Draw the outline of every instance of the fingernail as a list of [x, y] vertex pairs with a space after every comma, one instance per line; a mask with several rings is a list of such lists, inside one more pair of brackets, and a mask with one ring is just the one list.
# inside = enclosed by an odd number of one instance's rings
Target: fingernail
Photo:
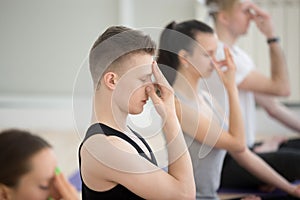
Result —
[[58, 166], [57, 168], [56, 166], [55, 171], [55, 175], [59, 175], [61, 171]]
[[150, 87], [146, 87], [146, 91], [149, 92], [151, 91], [151, 88]]

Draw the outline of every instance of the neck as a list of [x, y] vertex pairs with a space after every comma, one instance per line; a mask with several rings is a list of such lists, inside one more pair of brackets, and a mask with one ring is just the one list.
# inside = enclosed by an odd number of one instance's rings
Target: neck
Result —
[[126, 124], [128, 113], [122, 111], [116, 104], [112, 102], [111, 95], [111, 94], [106, 93], [96, 92], [94, 98], [93, 110], [92, 121], [94, 123], [102, 123], [122, 132], [126, 130], [127, 124]]
[[239, 35], [235, 34], [229, 30], [230, 29], [218, 23], [216, 23], [215, 28], [217, 34], [220, 41], [224, 43], [230, 47], [232, 47], [236, 42], [239, 37]]

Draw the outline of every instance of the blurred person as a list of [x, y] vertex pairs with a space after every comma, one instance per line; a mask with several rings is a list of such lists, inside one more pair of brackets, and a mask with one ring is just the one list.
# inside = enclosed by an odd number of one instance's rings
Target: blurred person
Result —
[[[218, 39], [212, 28], [205, 24], [196, 20], [188, 20], [180, 23], [170, 22], [161, 35], [160, 40], [158, 59], [158, 63], [163, 73], [173, 88], [176, 96], [176, 110], [192, 160], [197, 193], [197, 199], [218, 199], [217, 192], [220, 182], [222, 166], [226, 151], [233, 155], [237, 162], [262, 181], [279, 188], [296, 197], [300, 197], [300, 188], [291, 184], [275, 171], [266, 163], [248, 149], [246, 144], [244, 124], [239, 102], [237, 85], [235, 83], [235, 74], [236, 68], [232, 57], [228, 48], [224, 48], [225, 59], [217, 61], [214, 58], [217, 48]], [[228, 94], [229, 108], [229, 119], [224, 121], [222, 109], [209, 93], [203, 90], [199, 92], [198, 83], [201, 79], [205, 79], [211, 76], [215, 69], [222, 80]], [[249, 199], [257, 199], [260, 197], [246, 197]]]
[[[293, 113], [274, 99], [272, 96], [288, 96], [290, 91], [287, 68], [283, 53], [280, 47], [278, 38], [275, 33], [272, 20], [269, 14], [260, 8], [250, 0], [206, 0], [206, 4], [215, 24], [215, 29], [220, 41], [218, 45], [218, 50], [216, 54], [217, 59], [224, 57], [222, 50], [224, 46], [228, 47], [231, 52], [237, 68], [235, 80], [239, 90], [239, 97], [242, 110], [246, 133], [247, 145], [278, 172], [291, 182], [300, 178], [300, 163], [298, 159], [300, 155], [299, 149], [300, 145], [300, 140], [293, 140], [288, 141], [284, 138], [277, 138], [264, 142], [260, 145], [255, 145], [255, 101], [265, 109], [274, 118], [298, 132], [300, 131], [300, 119]], [[271, 66], [271, 77], [267, 77], [255, 70], [255, 65], [250, 57], [241, 49], [236, 44], [237, 40], [247, 32], [251, 21], [254, 21], [257, 27], [265, 37], [269, 47]], [[245, 188], [262, 186], [264, 184], [243, 169], [227, 154], [223, 167], [221, 187]], [[216, 76], [207, 82], [211, 87], [216, 89]], [[224, 101], [223, 97], [216, 95], [215, 97], [220, 103]]]
[[0, 134], [0, 200], [47, 200], [51, 199], [54, 200], [58, 199], [69, 200], [78, 200], [79, 198], [78, 194], [74, 187], [68, 182], [57, 166], [56, 158], [50, 144], [40, 137], [32, 134], [30, 132], [14, 129], [3, 131]]

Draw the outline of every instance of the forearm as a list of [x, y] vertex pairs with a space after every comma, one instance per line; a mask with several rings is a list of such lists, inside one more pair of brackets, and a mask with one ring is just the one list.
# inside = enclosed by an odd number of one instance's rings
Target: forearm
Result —
[[175, 162], [173, 161], [180, 157], [178, 156], [183, 154], [183, 152], [187, 151], [187, 148], [180, 125], [176, 117], [168, 117], [168, 118], [165, 122], [163, 127], [163, 131], [165, 134], [166, 141], [168, 152], [169, 163]]
[[234, 137], [237, 142], [237, 143], [241, 144], [246, 145], [244, 129], [244, 126], [242, 114], [240, 106], [238, 94], [238, 89], [235, 87], [230, 88], [232, 89], [227, 89], [228, 94], [229, 106], [229, 128], [228, 132]]
[[241, 153], [233, 153], [231, 154], [238, 163], [244, 168], [262, 181], [266, 183], [274, 186], [290, 194], [294, 194], [293, 193], [296, 188], [296, 187], [291, 184], [273, 169], [263, 160], [255, 154], [248, 149], [247, 150]]
[[181, 188], [185, 188], [184, 191], [190, 191], [187, 193], [195, 193], [195, 186], [193, 173], [193, 169], [191, 160], [183, 135], [179, 122], [177, 118], [175, 113], [175, 117], [168, 117], [168, 118], [164, 125], [163, 130], [165, 134], [168, 152], [168, 156], [169, 166], [168, 171], [174, 178], [178, 180]]
[[299, 133], [300, 133], [300, 117], [298, 116], [290, 110], [284, 106], [282, 105], [278, 105], [277, 109], [273, 109], [275, 110], [271, 112], [273, 113], [270, 115], [275, 119], [277, 120], [289, 128], [290, 128]]
[[294, 112], [275, 99], [271, 96], [259, 94], [255, 93], [255, 99], [258, 104], [264, 109], [265, 109], [269, 116], [283, 124], [289, 128], [292, 129], [297, 132], [300, 133], [300, 117], [295, 114]]
[[[271, 69], [271, 82], [268, 82], [266, 87], [271, 87], [273, 91], [269, 91], [271, 95], [274, 94], [282, 96], [288, 96], [290, 92], [287, 68], [284, 56], [279, 44], [278, 41], [268, 41], [270, 55]], [[267, 40], [272, 39], [276, 36], [273, 25], [272, 19], [269, 13], [266, 12], [253, 3], [250, 7], [254, 10], [255, 14], [252, 17], [255, 22], [257, 27], [265, 37]]]
[[288, 75], [288, 71], [286, 63], [283, 52], [282, 51], [278, 42], [274, 42], [269, 44], [269, 48], [271, 67], [271, 78], [273, 82], [276, 86], [275, 88], [279, 91], [277, 92], [283, 96], [288, 96], [290, 93], [290, 88]]

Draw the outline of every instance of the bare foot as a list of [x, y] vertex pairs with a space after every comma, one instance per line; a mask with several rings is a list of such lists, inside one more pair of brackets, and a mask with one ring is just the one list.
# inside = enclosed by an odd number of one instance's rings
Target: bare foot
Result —
[[288, 138], [279, 136], [276, 136], [272, 137], [272, 138], [265, 141], [260, 145], [254, 148], [254, 151], [257, 153], [261, 153], [277, 151], [280, 144], [281, 144], [287, 140], [287, 139]]
[[259, 189], [260, 191], [267, 192], [271, 192], [275, 190], [276, 188], [276, 187], [269, 185], [262, 185], [264, 186], [260, 186]]
[[261, 200], [261, 198], [257, 196], [253, 195], [251, 195], [241, 198], [241, 200]]
[[297, 197], [300, 198], [300, 185], [297, 185], [295, 190], [293, 194], [292, 195]]

